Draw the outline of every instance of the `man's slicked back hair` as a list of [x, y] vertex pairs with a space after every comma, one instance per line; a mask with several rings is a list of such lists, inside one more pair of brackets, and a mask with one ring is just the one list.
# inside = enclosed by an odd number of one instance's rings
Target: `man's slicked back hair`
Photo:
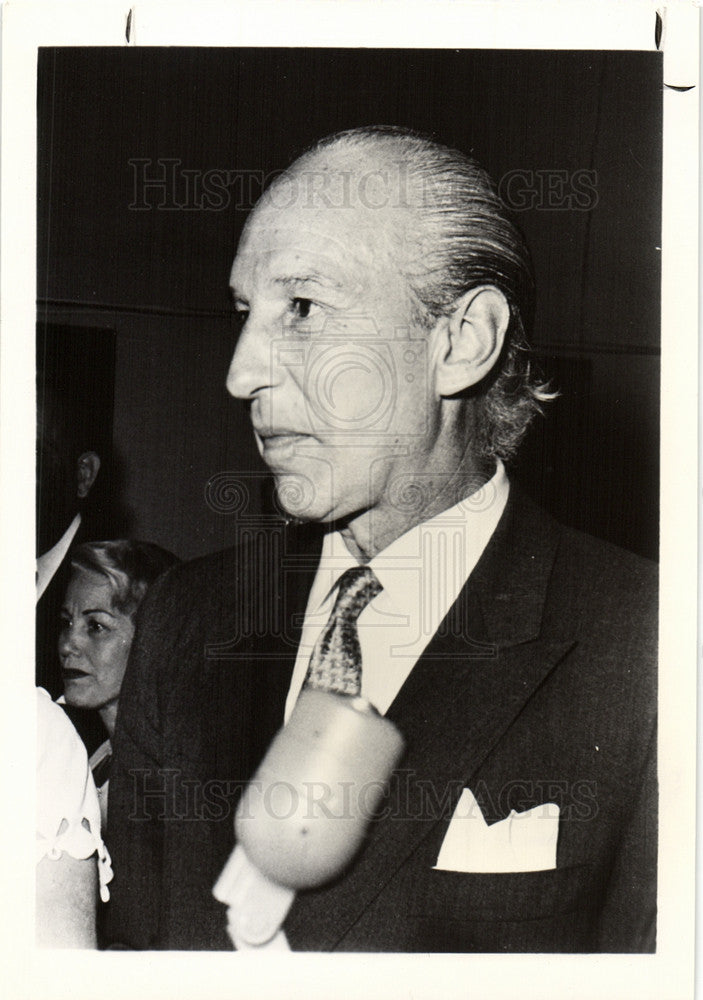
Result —
[[542, 404], [555, 396], [534, 374], [529, 355], [528, 336], [534, 313], [534, 280], [530, 254], [522, 234], [506, 210], [489, 175], [467, 154], [443, 145], [420, 133], [394, 126], [370, 126], [347, 130], [325, 137], [311, 147], [295, 165], [300, 168], [308, 157], [345, 148], [371, 157], [383, 155], [385, 165], [402, 171], [417, 222], [409, 258], [400, 263], [417, 303], [418, 319], [429, 329], [440, 316], [449, 314], [460, 297], [473, 288], [491, 284], [504, 294], [510, 309], [510, 321], [502, 354], [493, 371], [474, 392], [480, 410], [475, 451], [483, 457], [512, 459], [534, 416], [542, 411]]

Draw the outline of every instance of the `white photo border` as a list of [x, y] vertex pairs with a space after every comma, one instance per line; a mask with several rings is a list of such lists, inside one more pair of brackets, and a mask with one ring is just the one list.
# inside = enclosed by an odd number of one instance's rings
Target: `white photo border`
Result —
[[[40, 3], [18, 0], [3, 7], [0, 310], [0, 456], [2, 479], [0, 538], [4, 689], [1, 737], [7, 791], [3, 861], [3, 939], [6, 996], [32, 999], [135, 996], [142, 998], [296, 997], [445, 997], [473, 995], [488, 998], [598, 997], [676, 1000], [693, 995], [696, 709], [697, 514], [696, 443], [691, 440], [698, 426], [698, 247], [699, 9], [693, 2], [658, 4], [649, 0], [592, 2], [404, 0], [238, 0], [226, 3], [135, 3], [127, 42], [128, 3]], [[41, 46], [86, 45], [188, 45], [592, 49], [655, 51], [656, 10], [664, 9], [665, 84], [664, 109], [662, 328], [660, 798], [659, 929], [656, 955], [400, 955], [269, 956], [208, 953], [59, 953], [34, 950], [32, 909], [33, 845], [28, 832], [33, 803], [34, 698], [31, 690], [33, 577], [34, 416], [36, 82], [37, 50]]]

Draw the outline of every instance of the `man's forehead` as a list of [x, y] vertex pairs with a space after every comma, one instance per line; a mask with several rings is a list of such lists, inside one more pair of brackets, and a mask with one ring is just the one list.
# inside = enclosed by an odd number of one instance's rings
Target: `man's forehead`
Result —
[[362, 233], [363, 221], [353, 212], [343, 213], [334, 209], [314, 209], [298, 205], [279, 207], [264, 204], [254, 209], [245, 226], [238, 249], [238, 253], [285, 252], [299, 248], [304, 251], [316, 247], [321, 252], [329, 252], [344, 246], [351, 232]]
[[327, 207], [355, 207], [372, 211], [397, 208], [408, 208], [413, 200], [414, 183], [410, 162], [399, 149], [391, 151], [381, 144], [367, 144], [363, 146], [349, 146], [342, 143], [303, 155], [274, 183], [265, 196], [273, 199], [290, 198], [310, 206]]
[[236, 288], [239, 282], [251, 278], [274, 278], [278, 274], [307, 269], [324, 273], [331, 279], [359, 281], [369, 269], [381, 267], [389, 245], [389, 221], [353, 208], [307, 207], [303, 204], [278, 208], [269, 203], [257, 208], [247, 223], [236, 254], [232, 270], [232, 283]]
[[346, 249], [344, 241], [318, 227], [306, 227], [259, 223], [255, 219], [248, 229], [238, 248], [232, 269], [232, 283], [234, 287], [249, 280], [276, 280], [287, 275], [325, 272], [342, 278], [344, 274], [358, 271], [360, 264], [353, 252]]

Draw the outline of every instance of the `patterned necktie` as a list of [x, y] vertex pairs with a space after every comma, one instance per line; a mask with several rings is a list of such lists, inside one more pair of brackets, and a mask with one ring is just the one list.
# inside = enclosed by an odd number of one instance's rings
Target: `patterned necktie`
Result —
[[383, 588], [370, 567], [362, 566], [347, 570], [339, 580], [337, 597], [328, 622], [316, 643], [311, 655], [304, 686], [357, 697], [361, 690], [361, 652], [358, 635], [357, 619], [370, 602]]

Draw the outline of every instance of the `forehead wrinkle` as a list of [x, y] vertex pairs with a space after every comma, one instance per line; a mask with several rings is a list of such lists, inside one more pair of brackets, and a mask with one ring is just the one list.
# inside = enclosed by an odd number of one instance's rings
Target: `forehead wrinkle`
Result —
[[[297, 232], [306, 231], [325, 241], [340, 242], [348, 253], [351, 240], [358, 250], [370, 249], [375, 253], [388, 249], [402, 239], [415, 208], [409, 204], [397, 204], [392, 201], [382, 207], [360, 200], [355, 184], [351, 185], [348, 198], [337, 204], [325, 201], [323, 197], [308, 197], [303, 187], [296, 199], [289, 204], [279, 206], [275, 202], [276, 182], [263, 195], [245, 225], [242, 243], [248, 242], [254, 231], [268, 230], [272, 234], [283, 233], [291, 227]], [[387, 165], [376, 160], [359, 163], [355, 157], [350, 163], [334, 164], [323, 163], [321, 168], [331, 176], [351, 175], [357, 183], [366, 170]], [[304, 157], [292, 165], [284, 176], [294, 180], [304, 174], [310, 158]]]
[[331, 247], [330, 253], [311, 247], [294, 246], [284, 243], [274, 247], [263, 247], [257, 250], [250, 245], [242, 248], [237, 254], [231, 272], [230, 287], [234, 296], [247, 291], [246, 286], [277, 286], [288, 290], [296, 285], [309, 284], [339, 292], [355, 293], [364, 289], [364, 265], [352, 253], [345, 253], [343, 243], [326, 236], [325, 240]]

